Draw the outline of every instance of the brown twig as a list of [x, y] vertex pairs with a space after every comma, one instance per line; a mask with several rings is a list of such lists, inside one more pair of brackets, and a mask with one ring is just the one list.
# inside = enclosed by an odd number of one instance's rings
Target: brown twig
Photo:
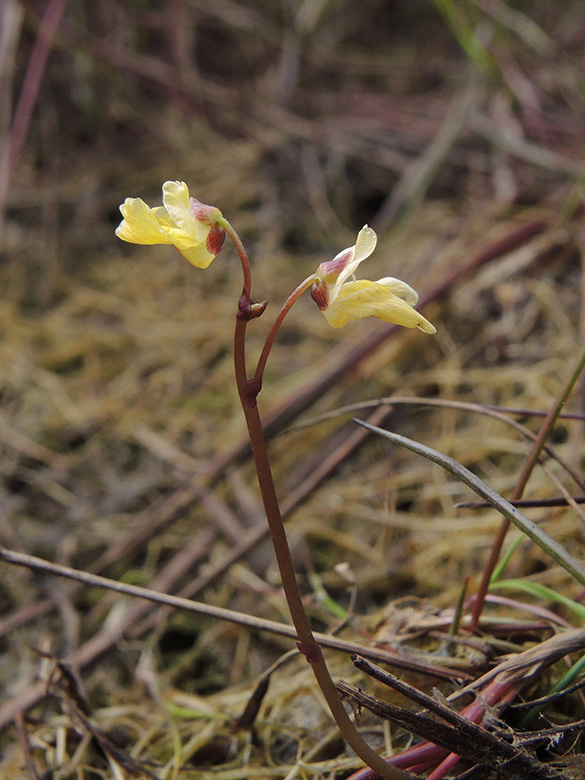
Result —
[[[575, 366], [564, 382], [558, 393], [554, 403], [543, 422], [536, 439], [526, 459], [521, 473], [511, 496], [512, 502], [521, 499], [525, 488], [551, 433], [555, 423], [567, 399], [585, 366], [585, 347], [577, 359]], [[511, 523], [510, 518], [503, 518], [495, 539], [478, 588], [476, 600], [473, 605], [470, 631], [477, 630], [491, 579], [500, 556], [503, 544]]]
[[[585, 629], [575, 629], [554, 636], [538, 645], [504, 661], [475, 681], [448, 697], [449, 702], [473, 692], [477, 697], [459, 715], [474, 723], [480, 723], [493, 708], [500, 711], [511, 703], [521, 689], [534, 680], [544, 669], [564, 656], [582, 649], [585, 645]], [[443, 768], [452, 768], [462, 755], [468, 756], [468, 746], [475, 747], [475, 739], [471, 744], [468, 737], [460, 746], [454, 754], [448, 745], [438, 746], [445, 738], [448, 742], [455, 736], [443, 728], [435, 729], [433, 738], [437, 744], [427, 741], [413, 746], [389, 759], [392, 763], [405, 768], [430, 771], [439, 765]], [[491, 750], [481, 738], [478, 743], [475, 761], [481, 755], [487, 766], [492, 766]], [[366, 770], [360, 770], [351, 776], [350, 780], [375, 780], [376, 775]], [[528, 777], [547, 777], [547, 775], [531, 774], [524, 764], [518, 780]], [[406, 727], [414, 731], [417, 727], [415, 718]], [[441, 717], [452, 720], [456, 716], [447, 712]], [[507, 773], [509, 765], [505, 764], [506, 777], [515, 775]], [[429, 727], [433, 730], [437, 725], [434, 720]], [[401, 717], [400, 712], [392, 713], [392, 717]], [[566, 776], [551, 774], [554, 778]], [[537, 766], [533, 771], [540, 771]]]
[[15, 719], [15, 724], [19, 743], [25, 760], [26, 770], [30, 780], [41, 780], [35, 764], [30, 743], [27, 732], [23, 714], [19, 713]]
[[67, 5], [68, 0], [50, 0], [41, 21], [38, 34], [28, 65], [24, 81], [16, 109], [9, 140], [6, 155], [0, 162], [0, 213], [3, 213], [9, 187], [21, 152], [27, 135], [33, 111], [39, 92], [48, 57], [55, 35], [60, 24]]
[[[526, 780], [527, 777], [544, 780], [563, 780], [564, 776], [556, 769], [544, 765], [521, 748], [509, 743], [496, 732], [488, 731], [443, 705], [436, 706], [437, 702], [419, 692], [416, 696], [420, 701], [427, 700], [427, 710], [432, 706], [435, 713], [452, 725], [448, 725], [438, 720], [419, 713], [413, 713], [386, 702], [377, 699], [341, 681], [338, 685], [340, 692], [353, 702], [367, 709], [380, 718], [390, 721], [427, 740], [436, 747], [436, 756], [440, 758], [440, 750], [449, 752], [469, 761], [475, 766], [484, 766], [500, 772], [505, 771], [505, 777], [511, 780]], [[411, 691], [408, 698], [415, 698], [415, 694]]]
[[[108, 625], [65, 660], [73, 666], [82, 667], [94, 661], [112, 645], [128, 628], [145, 615], [151, 603], [155, 603], [230, 622], [258, 631], [265, 631], [294, 640], [298, 637], [295, 629], [291, 626], [175, 596], [153, 590], [111, 580], [101, 576], [52, 563], [26, 554], [13, 551], [0, 547], [0, 560], [55, 576], [64, 577], [91, 587], [103, 588], [143, 600], [129, 608], [115, 626]], [[438, 678], [467, 680], [470, 676], [463, 672], [425, 663], [413, 655], [392, 652], [379, 648], [370, 648], [329, 635], [317, 633], [313, 634], [321, 646], [347, 653], [354, 653], [401, 668], [412, 669]], [[44, 684], [35, 684], [22, 695], [0, 707], [0, 731], [7, 726], [18, 713], [36, 704], [45, 693]], [[159, 574], [158, 585], [163, 586], [162, 578]], [[172, 577], [172, 571], [168, 571], [166, 579]]]

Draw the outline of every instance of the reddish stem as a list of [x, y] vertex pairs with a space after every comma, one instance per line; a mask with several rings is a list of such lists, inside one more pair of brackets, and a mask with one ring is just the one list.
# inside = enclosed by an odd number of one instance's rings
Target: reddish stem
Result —
[[15, 168], [27, 135], [33, 110], [37, 100], [48, 56], [56, 33], [64, 13], [68, 0], [50, 0], [42, 20], [36, 40], [30, 58], [15, 113], [7, 149], [6, 157], [2, 161], [2, 170], [0, 174], [0, 212], [2, 212], [10, 183], [14, 174]]
[[258, 362], [254, 377], [261, 381], [269, 355], [280, 327], [285, 317], [294, 304], [300, 297], [313, 283], [316, 275], [312, 274], [303, 281], [291, 294], [282, 307], [272, 326], [265, 343]]
[[246, 421], [257, 473], [258, 482], [284, 591], [291, 616], [299, 640], [297, 647], [310, 664], [321, 691], [326, 700], [332, 715], [344, 738], [362, 760], [376, 773], [387, 780], [412, 780], [411, 775], [389, 764], [364, 742], [347, 714], [323, 657], [322, 651], [313, 634], [310, 623], [302, 602], [274, 483], [262, 423], [257, 404], [257, 396], [260, 392], [265, 364], [282, 321], [294, 303], [313, 281], [313, 277], [307, 278], [291, 295], [282, 308], [272, 327], [263, 350], [254, 376], [249, 380], [246, 369], [245, 348], [245, 338], [248, 321], [254, 316], [250, 296], [251, 278], [249, 261], [241, 241], [229, 223], [222, 221], [222, 225], [233, 240], [239, 253], [244, 274], [244, 288], [240, 298], [234, 336], [234, 361], [236, 382]]
[[[512, 502], [521, 499], [530, 476], [541, 455], [553, 428], [575, 383], [585, 366], [585, 347], [578, 359], [575, 367], [564, 383], [556, 398], [555, 402], [544, 420], [525, 463], [518, 481], [510, 498]], [[476, 631], [481, 617], [492, 576], [498, 561], [505, 538], [510, 527], [510, 522], [506, 517], [501, 524], [493, 544], [489, 558], [484, 570], [472, 612], [472, 618], [469, 628], [470, 632]]]

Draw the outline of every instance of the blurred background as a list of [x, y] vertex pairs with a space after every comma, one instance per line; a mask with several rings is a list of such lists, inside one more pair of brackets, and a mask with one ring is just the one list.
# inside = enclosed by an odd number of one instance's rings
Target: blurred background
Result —
[[200, 195], [240, 219], [239, 229], [268, 251], [274, 248], [314, 251], [348, 242], [366, 220], [383, 233], [424, 200], [451, 204], [465, 217], [484, 202], [541, 203], [579, 171], [583, 120], [583, 23], [578, 2], [563, 4], [563, 12], [537, 3], [397, 1], [365, 0], [358, 15], [350, 3], [321, 1], [248, 3], [162, 2], [31, 2], [3, 4], [2, 114], [4, 147], [10, 142], [9, 160], [4, 163], [4, 257], [19, 249], [21, 297], [48, 304], [59, 294], [60, 272], [79, 274], [97, 257], [119, 249], [110, 237], [119, 217], [116, 204], [130, 193], [154, 200], [160, 196], [161, 179], [183, 179]]
[[[328, 628], [332, 616], [317, 598], [317, 581], [347, 608], [347, 580], [334, 567], [349, 562], [358, 590], [358, 612], [372, 612], [401, 597], [435, 598], [438, 605], [453, 605], [465, 576], [480, 572], [500, 519], [493, 513], [454, 509], [465, 489], [424, 461], [378, 442], [351, 445], [351, 413], [330, 414], [340, 407], [396, 395], [547, 411], [585, 338], [582, 205], [585, 168], [585, 19], [581, 3], [489, 0], [213, 0], [4, 0], [0, 9], [0, 544], [109, 577], [177, 592], [276, 620], [288, 620], [269, 546], [237, 551], [262, 520], [252, 469], [243, 454], [220, 461], [243, 440], [244, 426], [233, 381], [231, 339], [241, 276], [237, 255], [228, 245], [205, 273], [188, 265], [172, 248], [127, 246], [113, 236], [125, 197], [141, 197], [151, 206], [160, 204], [163, 181], [184, 180], [195, 198], [220, 208], [242, 237], [252, 259], [255, 298], [270, 300], [267, 314], [250, 328], [250, 356], [261, 347], [271, 317], [299, 281], [353, 242], [366, 222], [379, 233], [378, 249], [363, 267], [364, 277], [398, 276], [416, 287], [436, 337], [369, 322], [331, 330], [308, 296], [290, 314], [268, 367], [261, 405], [277, 431], [303, 420], [306, 427], [275, 439], [271, 449], [282, 498], [292, 500], [290, 529], [300, 577], [318, 627]], [[94, 709], [128, 705], [121, 741], [128, 748], [151, 700], [165, 731], [161, 690], [219, 695], [261, 673], [289, 644], [175, 613], [130, 614], [112, 597], [3, 565], [0, 592], [3, 698], [18, 705], [38, 679], [39, 650], [74, 659]], [[391, 427], [451, 454], [505, 494], [513, 488], [528, 447], [515, 430], [461, 410], [430, 410], [422, 404], [393, 406]], [[539, 576], [569, 595], [574, 586], [530, 545], [509, 564], [516, 576]], [[540, 514], [577, 555], [582, 547], [582, 519], [565, 508]], [[577, 420], [559, 427], [554, 441], [577, 472], [583, 473], [583, 423]], [[92, 639], [103, 637], [107, 620], [120, 620], [117, 644], [83, 656]], [[50, 730], [59, 707], [33, 695], [37, 723]], [[239, 746], [190, 755], [194, 766], [238, 756]], [[540, 472], [531, 484], [530, 497], [551, 497], [559, 488]], [[573, 412], [585, 412], [583, 384], [570, 402]], [[0, 718], [11, 742], [13, 710], [3, 709]], [[246, 697], [218, 706], [233, 715]], [[293, 755], [299, 743], [288, 734], [284, 754]], [[192, 553], [180, 566], [175, 556], [187, 545]], [[162, 763], [167, 746], [148, 746]]]

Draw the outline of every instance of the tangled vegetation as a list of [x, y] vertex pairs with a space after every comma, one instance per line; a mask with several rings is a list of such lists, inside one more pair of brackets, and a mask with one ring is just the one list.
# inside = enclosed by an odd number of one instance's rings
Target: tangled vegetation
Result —
[[[585, 481], [583, 141], [585, 115], [581, 5], [491, 0], [365, 0], [358, 15], [350, 2], [96, 0], [9, 0], [0, 10], [0, 281], [0, 559], [0, 745], [3, 778], [168, 778], [232, 780], [375, 777], [343, 742], [296, 642], [264, 518], [233, 373], [233, 325], [242, 284], [237, 252], [225, 242], [220, 259], [201, 274], [167, 246], [129, 247], [115, 239], [119, 205], [130, 194], [155, 204], [163, 181], [185, 181], [196, 198], [219, 207], [250, 251], [256, 300], [269, 302], [265, 314], [249, 323], [247, 356], [257, 361], [272, 321], [294, 287], [349, 245], [366, 222], [379, 234], [369, 278], [400, 277], [421, 294], [416, 308], [438, 329], [433, 337], [370, 319], [333, 329], [306, 294], [283, 322], [265, 371], [260, 404], [278, 494], [305, 609], [334, 679], [365, 742], [407, 777], [582, 777], [583, 541]], [[475, 496], [463, 482], [463, 466], [490, 491]]]

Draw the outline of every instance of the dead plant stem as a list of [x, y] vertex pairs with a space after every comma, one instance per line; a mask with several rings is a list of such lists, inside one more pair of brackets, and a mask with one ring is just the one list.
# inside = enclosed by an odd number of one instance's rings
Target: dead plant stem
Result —
[[[518, 481], [509, 500], [514, 501], [521, 499], [530, 476], [540, 457], [545, 447], [552, 430], [563, 407], [577, 380], [585, 366], [585, 347], [578, 359], [574, 369], [566, 380], [549, 412], [544, 420], [527, 458]], [[504, 518], [499, 528], [483, 573], [472, 611], [472, 618], [469, 631], [476, 631], [481, 617], [492, 576], [500, 556], [503, 544], [511, 523], [508, 518]]]
[[38, 35], [30, 57], [21, 91], [16, 108], [7, 148], [0, 162], [0, 212], [3, 212], [9, 187], [11, 181], [28, 132], [32, 115], [38, 96], [47, 61], [55, 35], [60, 24], [67, 5], [68, 0], [50, 0], [47, 6], [40, 25]]

